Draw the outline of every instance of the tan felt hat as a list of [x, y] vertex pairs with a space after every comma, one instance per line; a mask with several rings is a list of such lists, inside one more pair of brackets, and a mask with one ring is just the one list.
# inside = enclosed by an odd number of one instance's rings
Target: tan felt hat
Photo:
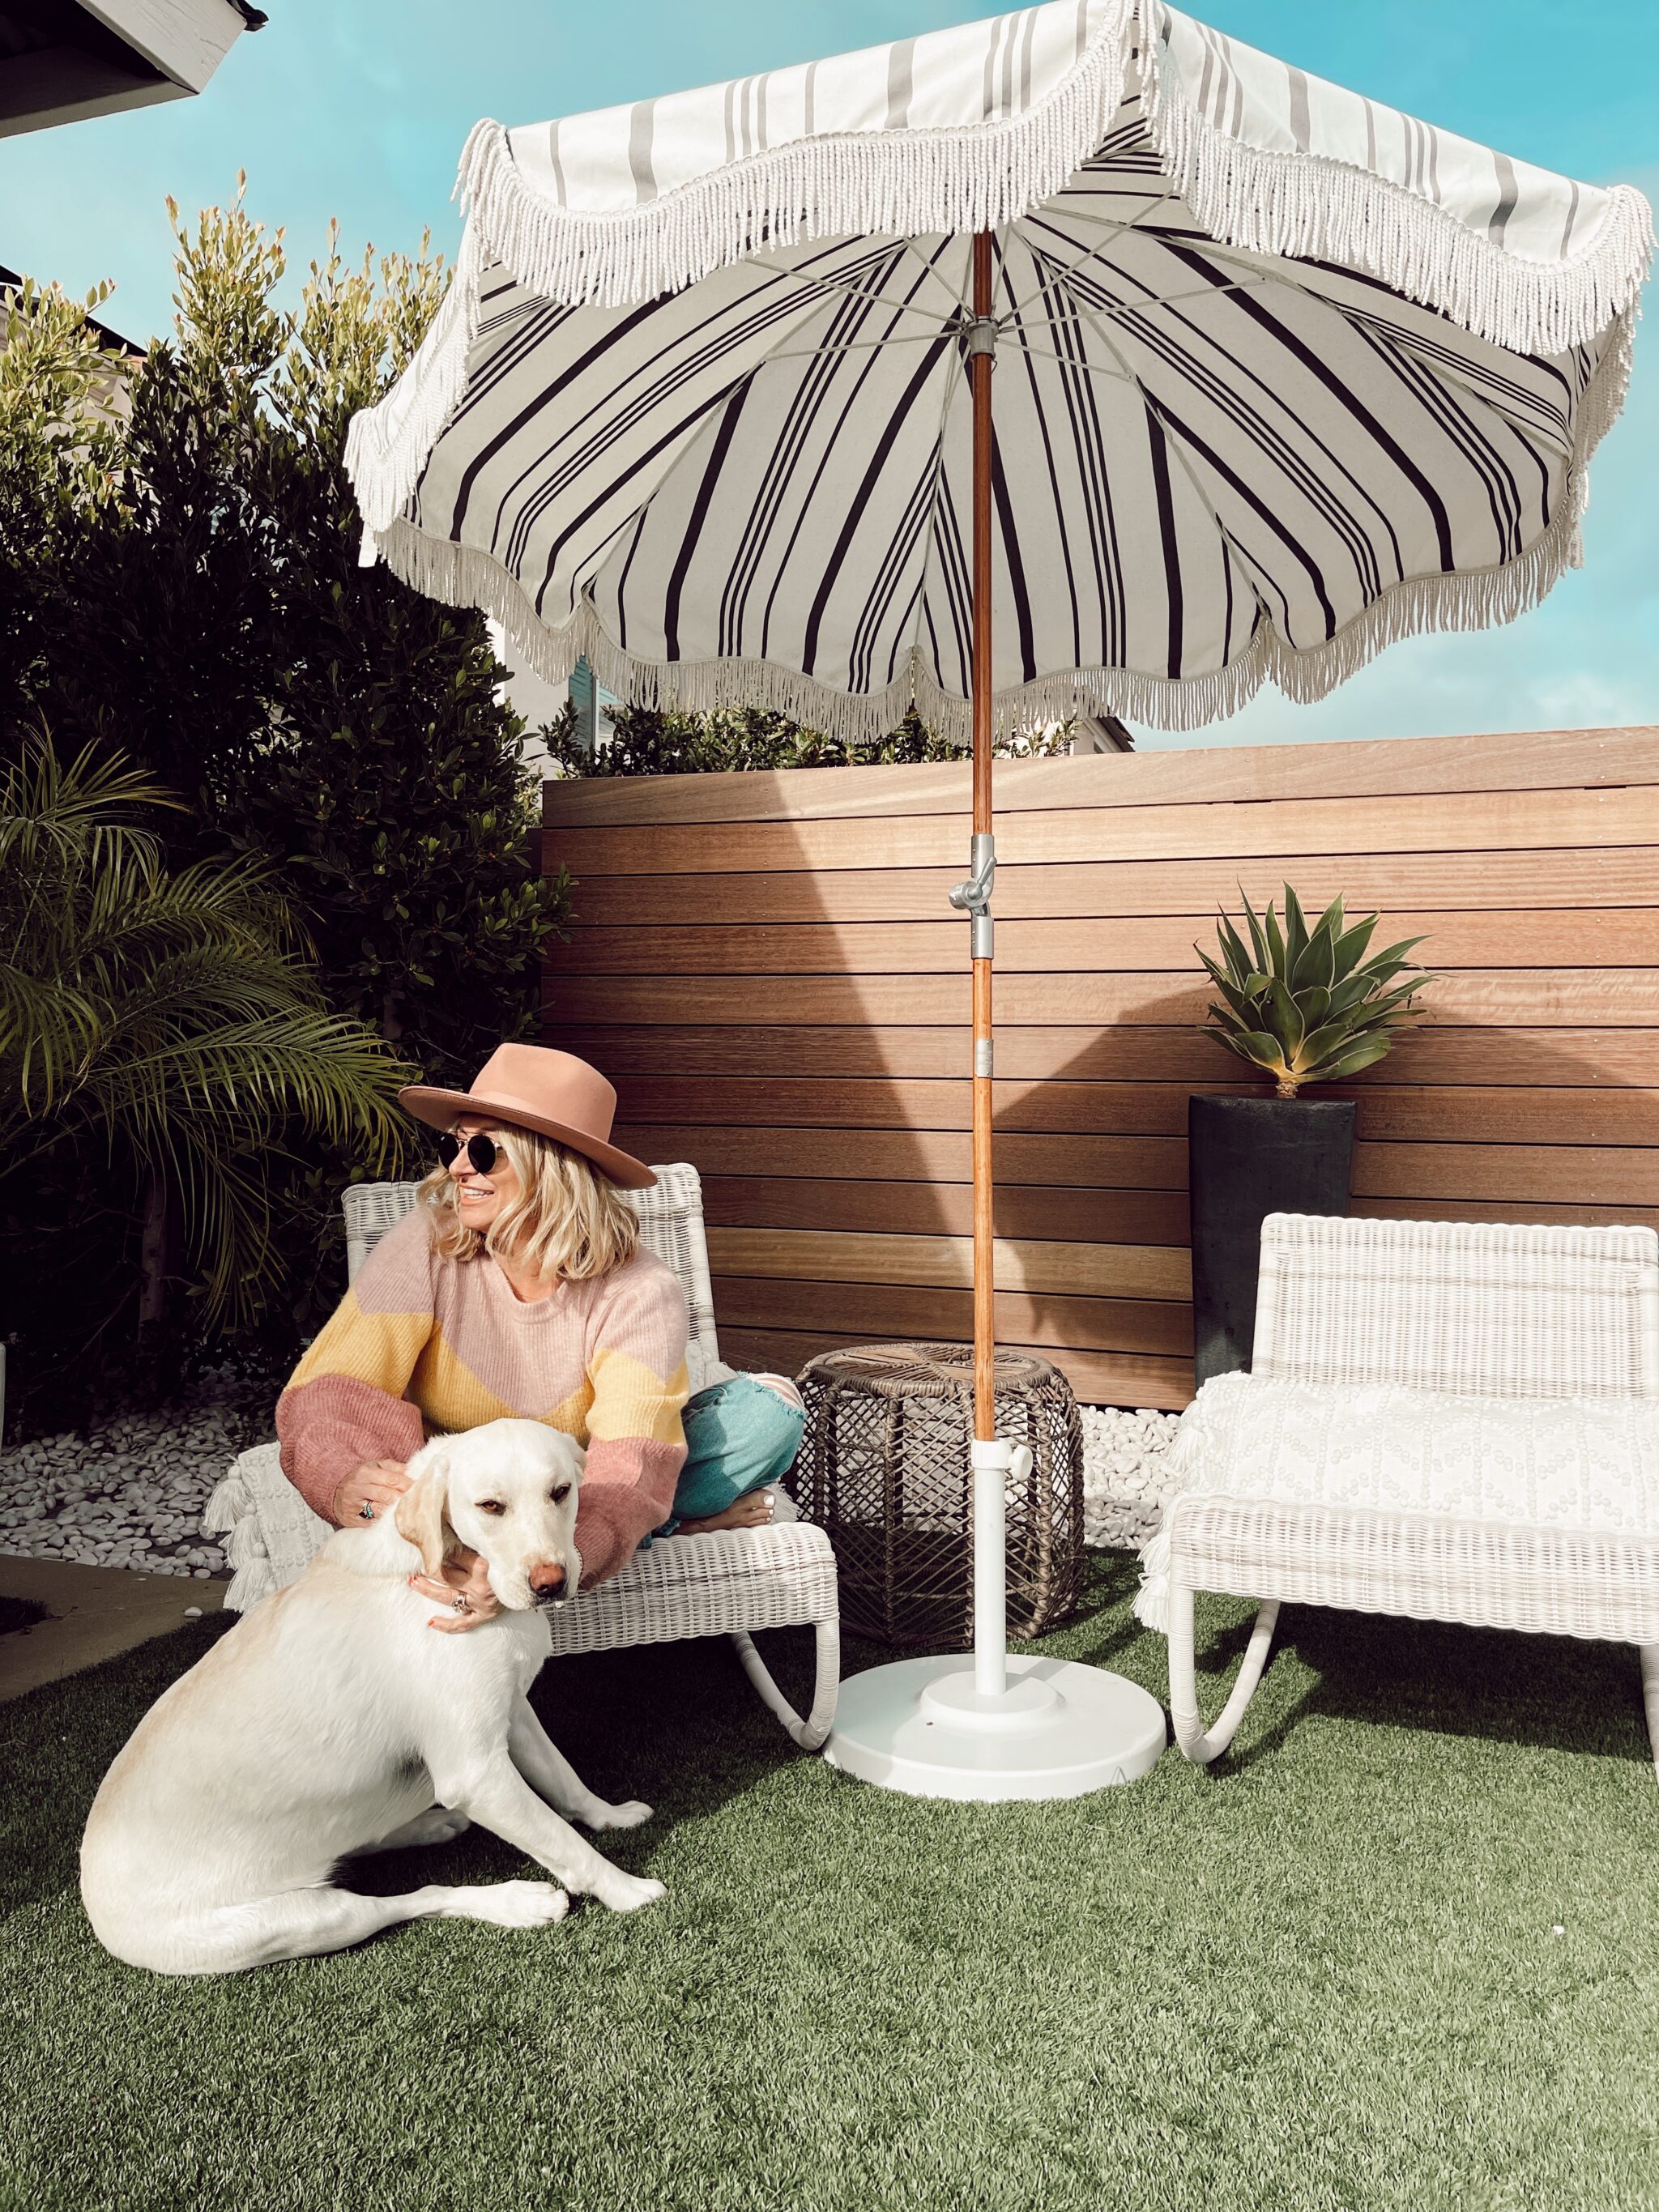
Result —
[[433, 1127], [447, 1130], [458, 1118], [471, 1115], [521, 1127], [555, 1139], [589, 1159], [618, 1186], [639, 1189], [656, 1184], [653, 1170], [608, 1142], [617, 1100], [614, 1087], [597, 1069], [574, 1055], [548, 1048], [508, 1043], [500, 1046], [480, 1071], [470, 1092], [460, 1092], [421, 1085], [406, 1087], [399, 1092], [400, 1101], [416, 1118]]

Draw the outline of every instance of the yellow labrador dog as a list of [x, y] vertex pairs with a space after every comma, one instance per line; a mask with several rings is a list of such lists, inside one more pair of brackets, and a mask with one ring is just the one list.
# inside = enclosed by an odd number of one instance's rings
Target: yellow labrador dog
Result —
[[[95, 1934], [122, 1960], [170, 1974], [226, 1972], [347, 1947], [393, 1924], [434, 1915], [532, 1929], [560, 1920], [574, 1890], [628, 1911], [660, 1898], [663, 1886], [617, 1869], [567, 1824], [577, 1819], [593, 1830], [632, 1827], [650, 1816], [645, 1803], [607, 1804], [588, 1791], [544, 1734], [526, 1696], [550, 1647], [540, 1605], [574, 1595], [581, 1567], [573, 1536], [583, 1453], [572, 1439], [536, 1421], [507, 1419], [428, 1443], [410, 1463], [411, 1486], [386, 1521], [334, 1534], [295, 1583], [259, 1604], [151, 1709], [108, 1771], [92, 1808], [82, 1850], [82, 1897]], [[432, 1886], [395, 1898], [358, 1896], [331, 1886], [331, 1869], [345, 1856], [443, 1840], [474, 1820], [542, 1863], [556, 1880], [461, 1887]], [[502, 1613], [464, 1636], [433, 1632], [430, 1601], [407, 1586], [411, 1571], [437, 1572], [452, 1534], [482, 1554]]]

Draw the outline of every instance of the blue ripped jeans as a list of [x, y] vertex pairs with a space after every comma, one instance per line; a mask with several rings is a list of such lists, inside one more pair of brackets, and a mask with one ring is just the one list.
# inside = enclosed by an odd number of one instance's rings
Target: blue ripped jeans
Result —
[[750, 1492], [776, 1481], [792, 1466], [799, 1450], [805, 1425], [804, 1410], [750, 1375], [738, 1374], [696, 1394], [686, 1405], [683, 1417], [689, 1453], [676, 1487], [672, 1518], [656, 1534], [669, 1534], [682, 1521], [712, 1517]]

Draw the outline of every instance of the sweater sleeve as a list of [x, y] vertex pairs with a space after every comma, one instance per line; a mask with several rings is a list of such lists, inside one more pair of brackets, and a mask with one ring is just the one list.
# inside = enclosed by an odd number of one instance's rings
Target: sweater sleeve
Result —
[[623, 1566], [646, 1536], [670, 1517], [678, 1477], [687, 1454], [681, 1413], [690, 1394], [686, 1360], [688, 1318], [684, 1292], [670, 1268], [653, 1255], [641, 1251], [611, 1277], [591, 1328], [586, 1364], [594, 1395], [587, 1417], [589, 1443], [580, 1493], [575, 1539], [582, 1560], [581, 1588], [603, 1581]]
[[404, 1397], [418, 1358], [434, 1333], [433, 1258], [428, 1220], [417, 1209], [379, 1241], [339, 1307], [306, 1352], [277, 1401], [276, 1423], [283, 1471], [314, 1512], [331, 1522], [333, 1497], [340, 1481], [359, 1464], [381, 1458], [407, 1461], [424, 1441], [421, 1413]]

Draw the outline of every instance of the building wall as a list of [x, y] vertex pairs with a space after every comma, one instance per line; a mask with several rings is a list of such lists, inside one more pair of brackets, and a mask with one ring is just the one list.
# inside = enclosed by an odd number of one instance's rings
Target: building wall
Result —
[[[1354, 1210], [1438, 1218], [1659, 1222], [1659, 730], [1639, 729], [1058, 758], [998, 766], [998, 1334], [1052, 1356], [1094, 1402], [1179, 1407], [1191, 1393], [1184, 1127], [1190, 1092], [1243, 1088], [1240, 1066], [1196, 1030], [1207, 994], [1191, 945], [1212, 941], [1215, 905], [1274, 896], [1286, 875], [1310, 906], [1342, 892], [1354, 914], [1381, 907], [1388, 940], [1426, 931], [1431, 1018], [1348, 1092], [1360, 1100]], [[620, 1140], [653, 1160], [690, 1159], [703, 1172], [721, 1340], [733, 1359], [790, 1368], [835, 1342], [970, 1333], [967, 926], [944, 902], [967, 860], [968, 768], [953, 764], [548, 784], [545, 854], [576, 878], [574, 933], [548, 962], [546, 1037], [601, 1065], [622, 1091]]]

